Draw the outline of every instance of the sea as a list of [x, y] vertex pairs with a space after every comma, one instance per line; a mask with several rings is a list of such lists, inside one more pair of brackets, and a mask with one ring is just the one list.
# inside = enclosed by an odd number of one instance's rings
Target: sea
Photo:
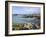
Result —
[[34, 17], [30, 18], [23, 18], [23, 15], [14, 15], [13, 13], [12, 17], [12, 21], [14, 24], [17, 23], [32, 23], [33, 25], [41, 23], [40, 22], [40, 20]]

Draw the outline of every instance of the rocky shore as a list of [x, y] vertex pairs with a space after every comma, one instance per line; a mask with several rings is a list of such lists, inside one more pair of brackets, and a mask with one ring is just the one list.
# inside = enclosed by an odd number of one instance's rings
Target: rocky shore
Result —
[[13, 30], [25, 30], [36, 29], [40, 29], [40, 24], [36, 24], [34, 25], [31, 23], [25, 23], [23, 24], [19, 24], [13, 25]]

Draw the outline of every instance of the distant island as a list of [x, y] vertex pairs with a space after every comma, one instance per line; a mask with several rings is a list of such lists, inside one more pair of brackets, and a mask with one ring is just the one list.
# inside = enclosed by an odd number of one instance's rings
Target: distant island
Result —
[[13, 16], [22, 16], [22, 18], [31, 18], [36, 17], [34, 18], [40, 19], [40, 14], [13, 14]]

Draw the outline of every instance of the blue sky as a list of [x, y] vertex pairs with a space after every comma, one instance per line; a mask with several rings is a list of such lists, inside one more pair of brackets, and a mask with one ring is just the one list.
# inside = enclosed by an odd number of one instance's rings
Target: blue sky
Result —
[[38, 13], [36, 14], [40, 13], [40, 7], [23, 7], [17, 6], [13, 6], [12, 9], [13, 14], [31, 14]]

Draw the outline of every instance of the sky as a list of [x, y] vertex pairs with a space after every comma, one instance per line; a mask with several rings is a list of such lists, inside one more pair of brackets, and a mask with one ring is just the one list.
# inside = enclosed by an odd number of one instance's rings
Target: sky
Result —
[[12, 7], [12, 11], [13, 13], [11, 14], [31, 14], [38, 13], [36, 14], [40, 13], [40, 7], [26, 7], [18, 6], [14, 6]]

